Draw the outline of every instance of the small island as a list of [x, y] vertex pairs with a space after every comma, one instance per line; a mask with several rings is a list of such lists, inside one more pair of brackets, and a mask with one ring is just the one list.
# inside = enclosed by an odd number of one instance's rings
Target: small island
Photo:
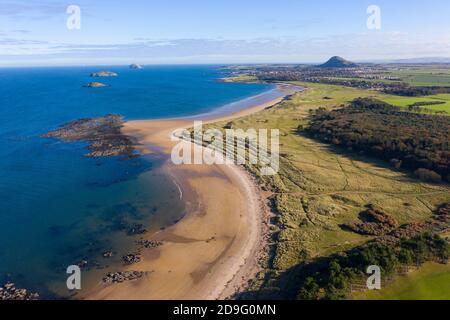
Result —
[[98, 82], [91, 82], [82, 86], [85, 88], [94, 88], [105, 87], [108, 85]]
[[130, 69], [143, 69], [143, 67], [141, 65], [137, 64], [131, 64], [130, 67]]
[[108, 71], [100, 71], [102, 72], [91, 73], [90, 77], [117, 77], [118, 75], [117, 73]]

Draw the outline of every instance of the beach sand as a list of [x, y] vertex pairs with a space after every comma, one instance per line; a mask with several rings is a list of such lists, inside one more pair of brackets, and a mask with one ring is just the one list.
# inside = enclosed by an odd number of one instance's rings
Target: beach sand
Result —
[[[169, 158], [164, 167], [165, 172], [173, 178], [180, 191], [180, 196], [186, 204], [186, 216], [176, 224], [155, 234], [151, 234], [144, 236], [149, 240], [163, 241], [163, 246], [150, 249], [143, 249], [141, 262], [117, 271], [135, 270], [148, 272], [142, 279], [110, 285], [100, 283], [81, 298], [88, 299], [163, 299], [200, 300], [225, 299], [244, 287], [259, 269], [258, 263], [260, 256], [265, 250], [265, 233], [268, 213], [264, 198], [252, 178], [242, 167], [235, 165], [173, 165]], [[175, 129], [192, 127], [193, 119], [174, 119], [172, 120], [147, 120], [127, 122], [122, 130], [126, 134], [136, 137], [140, 143], [139, 150], [143, 153], [161, 153], [169, 155], [175, 142], [171, 141], [170, 136]], [[284, 98], [279, 98], [231, 114], [210, 118], [206, 115], [201, 118], [205, 123], [235, 119], [270, 107], [280, 102]]]

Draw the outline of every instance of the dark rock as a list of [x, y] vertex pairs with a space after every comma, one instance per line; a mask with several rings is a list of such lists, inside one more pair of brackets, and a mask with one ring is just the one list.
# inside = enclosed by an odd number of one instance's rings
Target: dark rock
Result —
[[87, 268], [89, 263], [87, 259], [83, 259], [76, 264], [81, 268]]
[[107, 273], [103, 279], [104, 284], [105, 283], [121, 283], [126, 281], [130, 281], [138, 279], [144, 276], [145, 273], [141, 271], [126, 271], [124, 272], [114, 272]]
[[162, 245], [163, 245], [163, 243], [162, 241], [144, 240], [140, 240], [135, 242], [139, 245], [142, 245], [143, 247], [148, 249], [149, 248], [156, 248]]
[[127, 234], [130, 236], [142, 234], [146, 233], [147, 231], [144, 226], [145, 225], [139, 224], [135, 224], [129, 228]]
[[105, 258], [109, 258], [113, 256], [114, 255], [112, 251], [106, 251], [101, 255]]
[[103, 117], [82, 119], [76, 120], [66, 124], [41, 136], [45, 138], [59, 138], [66, 142], [83, 141], [87, 141], [89, 144], [88, 148], [91, 152], [85, 155], [88, 157], [101, 157], [122, 156], [128, 159], [137, 157], [134, 147], [136, 141], [128, 136], [124, 135], [121, 131], [124, 121], [122, 117], [118, 115], [108, 115]]
[[39, 294], [30, 292], [26, 289], [24, 289], [16, 288], [14, 283], [10, 282], [8, 282], [2, 286], [0, 286], [0, 301], [3, 300], [35, 300], [39, 299]]
[[141, 256], [138, 254], [129, 254], [127, 255], [122, 257], [122, 261], [126, 264], [129, 265], [137, 263], [141, 261]]

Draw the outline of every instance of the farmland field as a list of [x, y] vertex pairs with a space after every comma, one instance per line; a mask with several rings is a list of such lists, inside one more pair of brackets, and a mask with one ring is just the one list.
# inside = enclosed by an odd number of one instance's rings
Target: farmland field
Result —
[[450, 85], [450, 70], [447, 64], [441, 68], [434, 66], [420, 65], [422, 66], [410, 67], [399, 67], [398, 70], [392, 70], [391, 74], [402, 78], [402, 81], [414, 86], [446, 86]]
[[381, 100], [393, 105], [400, 107], [405, 108], [416, 103], [440, 102], [444, 102], [442, 104], [426, 105], [422, 106], [421, 108], [427, 109], [435, 111], [443, 111], [450, 115], [450, 94], [441, 94], [439, 95], [435, 95], [424, 97], [407, 97], [388, 95], [381, 95], [377, 96]]

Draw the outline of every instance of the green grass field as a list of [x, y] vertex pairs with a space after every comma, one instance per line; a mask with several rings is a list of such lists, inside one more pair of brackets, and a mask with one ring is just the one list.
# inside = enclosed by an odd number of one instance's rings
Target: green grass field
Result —
[[255, 82], [259, 81], [257, 77], [248, 75], [239, 75], [241, 76], [229, 77], [224, 79], [225, 81], [232, 82], [241, 82], [246, 83], [251, 82]]
[[444, 265], [432, 263], [427, 263], [418, 270], [411, 273], [406, 276], [399, 277], [392, 283], [380, 291], [374, 291], [356, 294], [354, 297], [355, 299], [372, 300], [450, 300], [450, 264]]
[[443, 104], [433, 105], [421, 106], [421, 108], [436, 111], [443, 111], [450, 115], [450, 94], [445, 94], [435, 95], [424, 97], [407, 97], [388, 95], [381, 95], [377, 96], [382, 100], [390, 104], [400, 107], [405, 108], [415, 103], [424, 102], [433, 102], [437, 101], [440, 102], [446, 102]]

